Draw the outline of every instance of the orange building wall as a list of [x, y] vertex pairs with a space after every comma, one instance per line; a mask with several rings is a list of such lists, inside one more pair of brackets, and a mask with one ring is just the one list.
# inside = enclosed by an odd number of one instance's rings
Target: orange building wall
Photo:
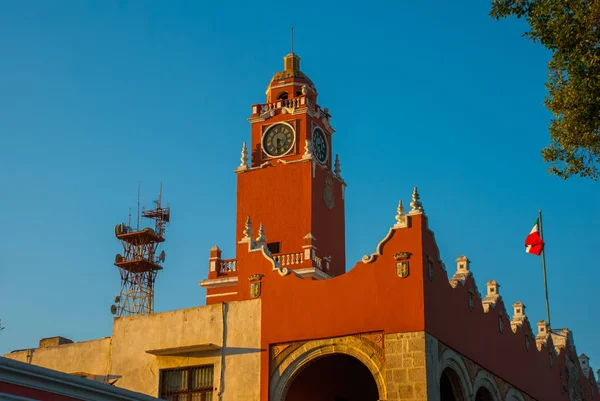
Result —
[[[315, 172], [316, 177], [312, 182], [313, 186], [312, 195], [312, 215], [313, 215], [311, 232], [316, 238], [317, 255], [321, 257], [332, 256], [330, 269], [327, 273], [333, 276], [337, 276], [346, 272], [345, 237], [345, 208], [343, 196], [343, 185], [331, 172], [327, 172], [321, 168], [317, 168]], [[327, 208], [324, 198], [324, 190], [327, 175], [331, 178], [334, 198], [334, 207], [331, 209]]]
[[[293, 275], [282, 276], [276, 271], [268, 272], [262, 280], [262, 326], [261, 349], [268, 350], [270, 344], [312, 339], [325, 338], [365, 332], [380, 331], [387, 333], [422, 331], [425, 325], [423, 295], [423, 256], [421, 252], [421, 218], [415, 217], [411, 228], [394, 231], [386, 246], [387, 250], [372, 263], [366, 264], [360, 262], [348, 273], [332, 279], [321, 281], [303, 280]], [[396, 275], [396, 262], [394, 252], [412, 251], [410, 276], [402, 279]], [[261, 362], [261, 400], [268, 400], [269, 353], [263, 351]]]
[[236, 234], [236, 242], [241, 239], [247, 217], [250, 216], [253, 224], [254, 238], [258, 235], [259, 223], [264, 224], [266, 238], [268, 242], [280, 242], [280, 253], [302, 252], [303, 237], [311, 231], [311, 205], [312, 201], [311, 190], [312, 171], [310, 163], [299, 163], [284, 165], [275, 162], [273, 167], [268, 167], [238, 174]]

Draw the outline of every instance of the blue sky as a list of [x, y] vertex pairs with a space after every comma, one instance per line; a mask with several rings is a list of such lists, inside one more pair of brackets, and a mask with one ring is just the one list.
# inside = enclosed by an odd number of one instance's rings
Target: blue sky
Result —
[[543, 106], [549, 52], [521, 37], [527, 26], [515, 20], [497, 22], [488, 18], [489, 2], [482, 0], [318, 3], [287, 8], [285, 3], [266, 6], [255, 2], [113, 1], [4, 1], [0, 15], [0, 206], [0, 318], [7, 329], [0, 334], [0, 353], [36, 346], [41, 337], [61, 335], [77, 341], [111, 335], [112, 318], [109, 307], [121, 284], [113, 260], [120, 247], [112, 231], [136, 204], [138, 180], [142, 186], [142, 204], [150, 205], [163, 181], [165, 197], [172, 206], [173, 220], [167, 232], [167, 263], [156, 283], [156, 311], [203, 305], [205, 293], [197, 281], [206, 277], [208, 250], [216, 242], [228, 257], [234, 257], [235, 169], [242, 142], [248, 140], [251, 104], [264, 102], [264, 92], [273, 73], [282, 69], [282, 57], [289, 52], [289, 25], [296, 26], [295, 50], [302, 58], [302, 69], [314, 81], [320, 93], [319, 104], [330, 109], [335, 130], [333, 152], [339, 153], [346, 182], [347, 256], [350, 265], [373, 250], [393, 222], [398, 199], [409, 202], [413, 185], [417, 185], [449, 273], [453, 273], [456, 256], [467, 254], [481, 292], [490, 278], [498, 280], [506, 304], [522, 300], [533, 323], [545, 318], [543, 284], [540, 258], [524, 253], [523, 242], [541, 208], [544, 216], [552, 326], [572, 328], [577, 346], [600, 369], [600, 352], [595, 285], [600, 279], [593, 243], [600, 220], [598, 208], [600, 184], [575, 178], [567, 181], [548, 175], [539, 150], [548, 143], [549, 112]]

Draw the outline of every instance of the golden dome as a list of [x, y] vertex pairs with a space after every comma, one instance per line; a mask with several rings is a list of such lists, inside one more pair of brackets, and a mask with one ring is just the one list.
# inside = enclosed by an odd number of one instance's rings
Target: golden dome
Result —
[[300, 80], [304, 81], [311, 86], [315, 86], [312, 82], [304, 73], [300, 71], [300, 57], [294, 53], [290, 53], [284, 57], [284, 71], [278, 72], [272, 77], [270, 86], [278, 83], [285, 80], [291, 79], [296, 80]]

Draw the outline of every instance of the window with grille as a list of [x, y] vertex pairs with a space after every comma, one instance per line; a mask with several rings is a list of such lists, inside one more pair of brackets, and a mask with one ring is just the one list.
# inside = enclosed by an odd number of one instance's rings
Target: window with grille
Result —
[[212, 401], [214, 388], [213, 381], [213, 374], [214, 368], [212, 365], [189, 367], [175, 369], [161, 370], [160, 377], [160, 398], [170, 401]]

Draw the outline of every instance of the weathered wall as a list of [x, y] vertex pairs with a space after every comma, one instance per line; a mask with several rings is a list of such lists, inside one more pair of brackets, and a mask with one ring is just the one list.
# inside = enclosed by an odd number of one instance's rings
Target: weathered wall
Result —
[[[110, 338], [33, 350], [31, 363], [69, 373], [81, 371], [100, 375], [121, 376], [115, 385], [119, 387], [157, 397], [159, 393], [159, 369], [165, 369], [208, 364], [214, 365], [214, 378], [215, 396], [222, 391], [222, 401], [249, 400], [259, 400], [260, 358], [260, 300], [247, 301], [213, 305], [146, 315], [116, 318], [113, 325], [112, 347]], [[222, 345], [225, 333], [224, 355], [218, 350], [194, 352], [177, 355], [154, 355], [145, 351], [209, 344]], [[27, 362], [27, 351], [6, 355], [11, 358]], [[226, 381], [221, 383], [221, 368]]]
[[40, 348], [36, 348], [13, 352], [4, 356], [11, 359], [71, 374], [79, 372], [84, 372], [95, 375], [106, 375], [109, 363], [111, 337], [105, 338], [63, 345]]

